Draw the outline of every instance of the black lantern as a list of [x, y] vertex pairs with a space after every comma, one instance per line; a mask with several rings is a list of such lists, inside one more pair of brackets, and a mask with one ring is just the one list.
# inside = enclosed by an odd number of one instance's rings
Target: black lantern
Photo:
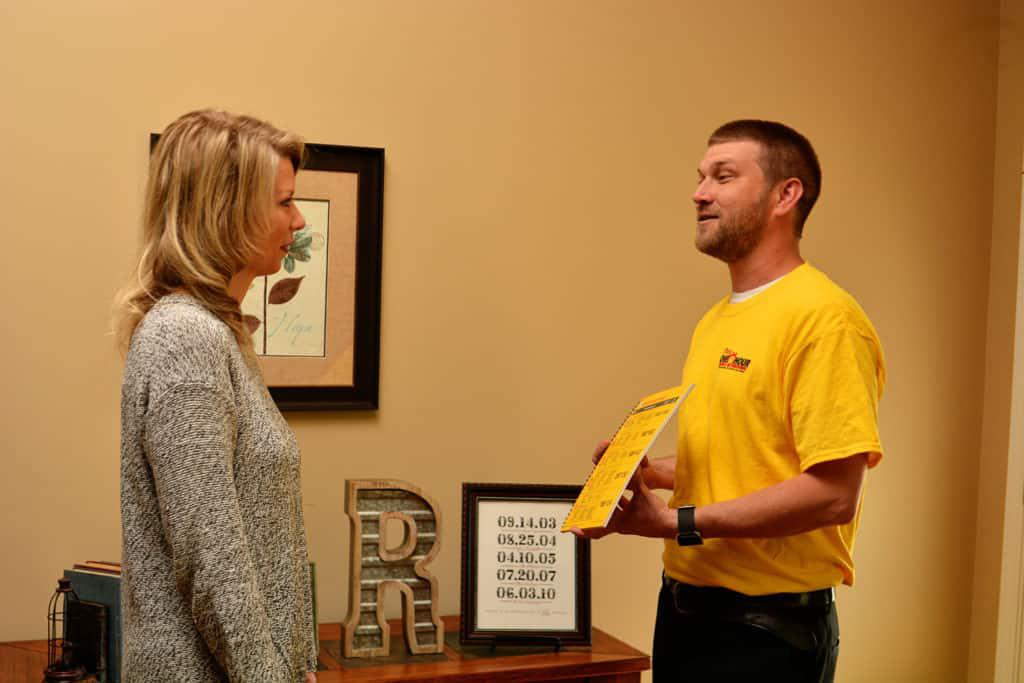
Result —
[[61, 577], [58, 581], [58, 588], [50, 599], [48, 611], [48, 630], [47, 667], [44, 673], [44, 683], [74, 681], [83, 681], [86, 676], [85, 670], [75, 664], [75, 644], [67, 639], [67, 617], [70, 603], [79, 602], [79, 598], [72, 588], [68, 578]]

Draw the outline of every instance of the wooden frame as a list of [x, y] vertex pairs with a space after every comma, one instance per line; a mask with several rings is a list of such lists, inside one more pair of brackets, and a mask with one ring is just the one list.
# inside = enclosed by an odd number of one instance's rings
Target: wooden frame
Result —
[[[384, 149], [307, 143], [305, 159], [296, 179], [295, 202], [306, 218], [307, 226], [296, 234], [278, 274], [256, 279], [242, 304], [243, 317], [249, 325], [265, 381], [280, 410], [376, 410], [379, 405], [379, 389]], [[149, 147], [154, 147], [160, 135], [152, 133]]]
[[460, 641], [466, 644], [526, 641], [589, 645], [591, 641], [590, 549], [588, 540], [561, 533], [559, 529], [581, 489], [578, 485], [464, 483], [462, 501], [462, 537]]

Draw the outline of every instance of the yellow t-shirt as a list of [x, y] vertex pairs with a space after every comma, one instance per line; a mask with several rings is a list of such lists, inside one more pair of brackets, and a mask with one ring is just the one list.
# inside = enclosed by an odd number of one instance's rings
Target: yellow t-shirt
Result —
[[[855, 300], [814, 267], [804, 263], [758, 295], [736, 304], [723, 299], [706, 314], [695, 329], [681, 384], [696, 387], [680, 411], [675, 486], [669, 506], [700, 505], [733, 499], [796, 476], [817, 463], [870, 452], [869, 467], [877, 465], [882, 453], [877, 426], [878, 404], [885, 383], [885, 367], [880, 343], [874, 328]], [[812, 590], [854, 581], [853, 547], [860, 507], [852, 523], [785, 537], [761, 539], [727, 538], [706, 539], [703, 546], [679, 547], [674, 539], [666, 541], [664, 569], [671, 578], [695, 585], [720, 585], [749, 595]]]

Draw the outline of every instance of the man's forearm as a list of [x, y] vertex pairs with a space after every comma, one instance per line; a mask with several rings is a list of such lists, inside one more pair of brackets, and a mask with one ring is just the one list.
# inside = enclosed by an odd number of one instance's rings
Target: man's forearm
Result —
[[862, 454], [840, 460], [821, 464], [793, 478], [775, 485], [732, 500], [718, 502], [698, 507], [695, 512], [695, 527], [706, 538], [729, 537], [761, 538], [786, 536], [802, 533], [823, 527], [848, 523], [854, 518], [867, 458]]
[[[867, 460], [866, 454], [859, 454], [842, 459], [819, 464], [788, 480], [734, 499], [698, 506], [695, 511], [695, 528], [705, 538], [727, 537], [758, 538], [790, 536], [827, 526], [846, 524], [855, 516]], [[635, 492], [631, 499], [623, 501], [606, 529], [578, 532], [583, 537], [598, 538], [610, 532], [659, 538], [674, 538], [678, 534], [677, 511], [668, 507], [662, 499], [649, 490], [662, 485], [674, 470], [664, 461], [672, 459], [659, 459], [648, 463], [643, 469], [643, 477], [633, 479], [629, 485]]]

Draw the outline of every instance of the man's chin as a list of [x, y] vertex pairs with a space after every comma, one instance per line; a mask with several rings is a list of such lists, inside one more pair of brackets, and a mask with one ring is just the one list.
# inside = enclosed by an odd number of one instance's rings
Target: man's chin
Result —
[[721, 258], [724, 251], [723, 246], [719, 240], [702, 239], [698, 236], [694, 243], [697, 250], [706, 255], [716, 258]]
[[740, 249], [735, 245], [723, 243], [719, 241], [703, 241], [698, 239], [694, 241], [696, 249], [704, 254], [719, 260], [725, 263], [730, 264], [740, 260], [750, 252], [750, 249]]

